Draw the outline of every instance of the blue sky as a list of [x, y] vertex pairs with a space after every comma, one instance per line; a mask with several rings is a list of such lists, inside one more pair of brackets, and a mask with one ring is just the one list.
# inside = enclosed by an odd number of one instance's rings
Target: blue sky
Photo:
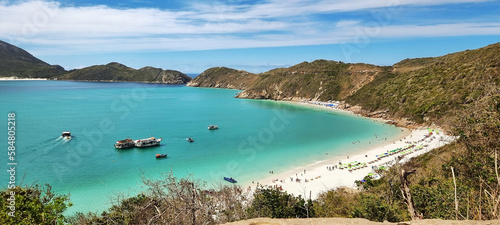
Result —
[[39, 58], [51, 64], [58, 64], [68, 69], [118, 62], [134, 68], [150, 66], [179, 70], [189, 74], [199, 73], [213, 66], [224, 66], [255, 72], [262, 72], [279, 67], [286, 67], [305, 61], [324, 59], [348, 62], [360, 62], [381, 65], [391, 65], [406, 58], [438, 56], [453, 52], [482, 47], [500, 41], [500, 1], [475, 0], [262, 0], [154, 1], [150, 0], [105, 1], [86, 0], [82, 1], [70, 0], [51, 1], [37, 0], [10, 1], [0, 0], [0, 39], [23, 48]]

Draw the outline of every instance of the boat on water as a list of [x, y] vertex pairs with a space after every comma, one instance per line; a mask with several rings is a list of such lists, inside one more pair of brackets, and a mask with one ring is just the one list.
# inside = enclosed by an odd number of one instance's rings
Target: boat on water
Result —
[[114, 148], [122, 149], [135, 147], [135, 142], [131, 139], [127, 139], [129, 138], [122, 140], [117, 141], [114, 145], [116, 147]]
[[237, 183], [237, 181], [235, 180], [231, 177], [232, 178], [224, 177], [224, 180], [229, 182], [232, 183]]
[[162, 138], [156, 139], [158, 138], [152, 137], [151, 138], [141, 139], [135, 141], [135, 146], [140, 148], [145, 147], [151, 147], [160, 145], [160, 143], [162, 140]]
[[68, 131], [63, 131], [61, 136], [65, 139], [71, 139], [71, 133]]
[[218, 129], [218, 126], [216, 125], [209, 125], [208, 128], [208, 130], [214, 130]]
[[185, 139], [189, 142], [194, 142], [194, 140], [193, 139], [189, 137], [190, 138]]
[[156, 158], [159, 159], [157, 158], [162, 158], [167, 157], [167, 154], [156, 154]]

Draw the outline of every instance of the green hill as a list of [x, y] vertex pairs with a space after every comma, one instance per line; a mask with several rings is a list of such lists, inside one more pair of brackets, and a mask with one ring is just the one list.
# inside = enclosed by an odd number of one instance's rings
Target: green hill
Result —
[[288, 68], [281, 68], [272, 70], [258, 75], [259, 79], [255, 84], [238, 95], [238, 97], [244, 98], [267, 99], [286, 100], [299, 99], [322, 100], [342, 100], [349, 96], [367, 83], [371, 82], [375, 77], [387, 70], [386, 68], [365, 64], [346, 64], [341, 62], [322, 60], [317, 60], [310, 63], [304, 62]]
[[475, 50], [470, 50], [433, 58], [413, 59], [404, 60], [394, 65], [390, 73], [385, 73], [377, 79], [366, 85], [347, 99], [346, 102], [355, 105], [360, 105], [368, 111], [388, 110], [391, 115], [397, 117], [407, 117], [417, 122], [436, 121], [449, 117], [453, 111], [462, 109], [467, 105], [485, 95], [485, 90], [492, 85], [498, 87], [500, 83], [500, 42]]
[[35, 57], [26, 51], [13, 45], [7, 43], [0, 40], [0, 77], [8, 77], [15, 76], [21, 78], [43, 78], [56, 77], [66, 72], [61, 66], [55, 65], [51, 65]]
[[174, 70], [164, 70], [159, 68], [149, 67], [145, 67], [137, 70], [115, 62], [104, 65], [91, 66], [86, 68], [67, 71], [62, 67], [57, 65], [50, 65], [35, 57], [26, 51], [13, 45], [0, 41], [0, 77], [37, 78], [43, 78], [63, 80], [96, 81], [120, 81], [157, 83], [172, 84], [185, 84], [192, 79], [185, 74]]
[[240, 70], [231, 69], [226, 67], [214, 67], [206, 70], [191, 81], [186, 86], [199, 87], [227, 88], [232, 89], [246, 89], [254, 85], [258, 78], [259, 77], [255, 74]]
[[[451, 112], [462, 109], [476, 99], [485, 94], [485, 87], [492, 85], [499, 87], [500, 81], [499, 75], [500, 65], [500, 44], [496, 43], [476, 50], [469, 50], [438, 57], [411, 59], [404, 60], [392, 66], [385, 67], [366, 64], [351, 64], [333, 61], [321, 60], [301, 63], [288, 68], [280, 68], [259, 74], [250, 74], [246, 72], [222, 67], [210, 68], [191, 82], [188, 86], [214, 87], [244, 89], [237, 97], [244, 98], [282, 100], [315, 100], [324, 101], [333, 100], [344, 101], [349, 105], [362, 109], [358, 112], [367, 115], [373, 112], [383, 112], [391, 118], [407, 118], [417, 123], [434, 122], [445, 124], [445, 120], [451, 116]], [[243, 73], [248, 74], [244, 79]]]
[[174, 70], [164, 70], [159, 68], [149, 67], [145, 67], [137, 70], [115, 62], [104, 65], [98, 65], [69, 71], [68, 73], [60, 77], [60, 79], [67, 80], [101, 81], [142, 82], [172, 84], [183, 84], [188, 82], [192, 79], [185, 74]]

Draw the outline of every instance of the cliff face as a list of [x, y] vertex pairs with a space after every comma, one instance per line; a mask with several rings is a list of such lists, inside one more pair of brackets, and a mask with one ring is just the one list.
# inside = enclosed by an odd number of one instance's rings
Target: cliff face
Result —
[[237, 70], [224, 67], [215, 67], [206, 70], [188, 83], [187, 86], [196, 87], [208, 87], [217, 88], [238, 89], [242, 90], [250, 87], [254, 85], [259, 78], [259, 76], [255, 74], [240, 70]]
[[60, 77], [60, 79], [67, 80], [97, 81], [123, 81], [144, 82], [153, 83], [176, 84], [184, 84], [190, 81], [192, 79], [185, 74], [174, 70], [164, 70], [159, 68], [149, 67], [145, 67], [138, 70], [126, 66], [118, 63], [113, 62], [106, 65], [98, 65], [70, 71], [66, 74]]

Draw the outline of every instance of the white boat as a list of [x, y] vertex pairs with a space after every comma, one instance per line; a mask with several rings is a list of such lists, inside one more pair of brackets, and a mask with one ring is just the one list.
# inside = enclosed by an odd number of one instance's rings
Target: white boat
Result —
[[121, 149], [135, 147], [135, 142], [131, 139], [127, 139], [129, 138], [122, 140], [117, 141], [117, 142], [114, 144], [115, 148]]
[[208, 128], [208, 130], [214, 130], [218, 129], [218, 126], [216, 125], [209, 125]]
[[61, 133], [63, 134], [61, 136], [65, 139], [69, 139], [67, 140], [71, 139], [71, 133], [69, 131], [65, 131]]
[[162, 138], [156, 139], [158, 138], [152, 137], [151, 138], [141, 139], [135, 141], [135, 146], [140, 148], [143, 147], [147, 147], [158, 146], [162, 140]]

